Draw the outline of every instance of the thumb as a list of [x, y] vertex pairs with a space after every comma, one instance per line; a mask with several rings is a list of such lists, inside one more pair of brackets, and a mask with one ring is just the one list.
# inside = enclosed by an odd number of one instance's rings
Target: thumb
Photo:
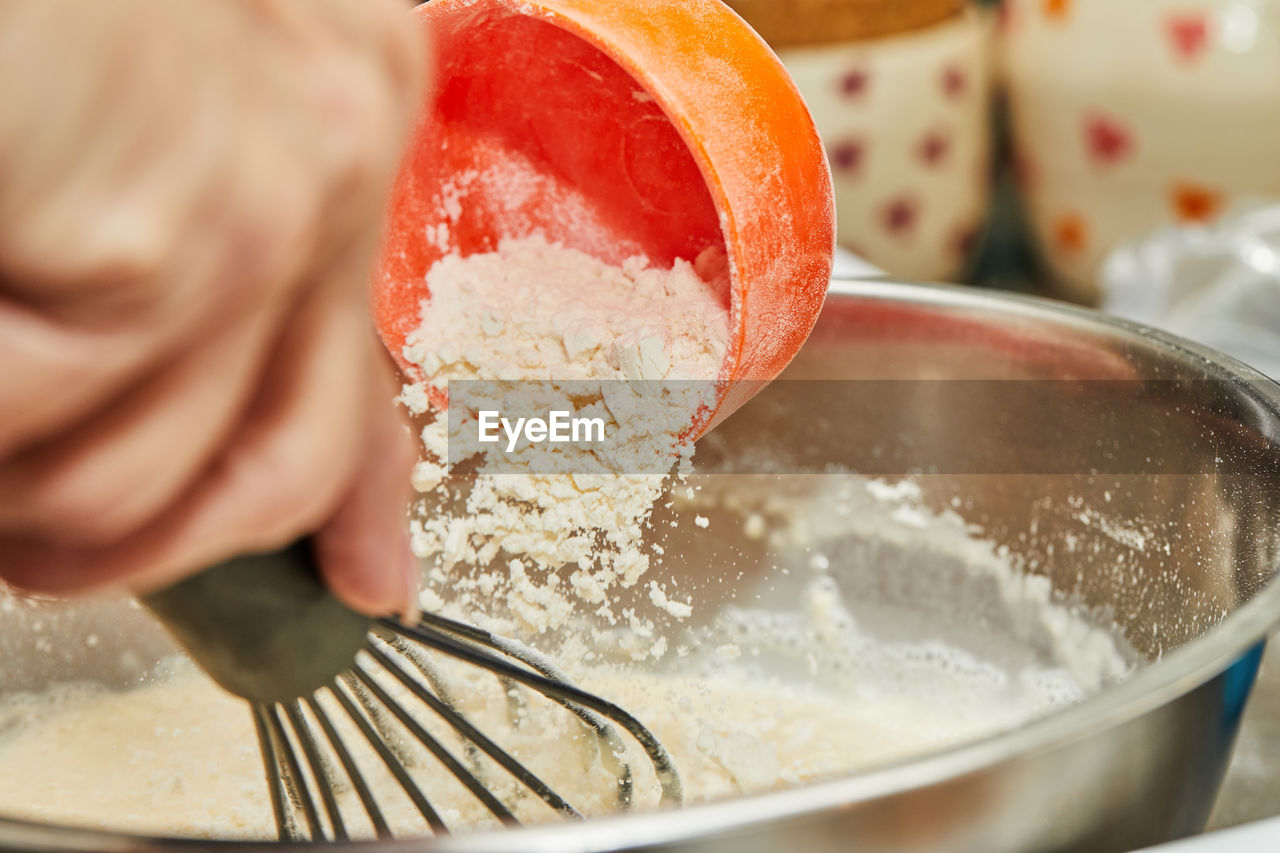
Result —
[[416, 613], [420, 578], [420, 567], [410, 548], [406, 509], [410, 491], [410, 474], [417, 456], [410, 433], [395, 406], [390, 370], [388, 365], [382, 371], [383, 381], [372, 383], [368, 409], [371, 421], [365, 451], [358, 465], [356, 478], [335, 512], [314, 536], [315, 552], [323, 579], [339, 598], [358, 611], [377, 616]]

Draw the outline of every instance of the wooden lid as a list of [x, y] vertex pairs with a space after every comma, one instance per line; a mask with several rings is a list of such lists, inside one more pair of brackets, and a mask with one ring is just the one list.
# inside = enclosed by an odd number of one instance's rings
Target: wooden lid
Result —
[[926, 27], [959, 14], [965, 6], [965, 0], [725, 0], [774, 47], [809, 45], [871, 39]]

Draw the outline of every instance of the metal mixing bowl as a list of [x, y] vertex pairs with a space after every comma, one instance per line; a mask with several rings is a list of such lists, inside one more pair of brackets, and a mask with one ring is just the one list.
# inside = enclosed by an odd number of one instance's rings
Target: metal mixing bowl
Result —
[[[873, 851], [1122, 851], [1194, 832], [1203, 825], [1221, 780], [1266, 634], [1280, 612], [1280, 586], [1271, 582], [1280, 543], [1280, 387], [1236, 362], [1181, 340], [1082, 310], [1017, 297], [941, 287], [837, 282], [814, 336], [786, 375], [712, 435], [703, 464], [752, 447], [776, 461], [782, 477], [805, 478], [835, 463], [890, 480], [911, 476], [928, 507], [957, 514], [1053, 584], [1067, 602], [1114, 621], [1144, 663], [1130, 679], [1072, 707], [1008, 732], [908, 761], [807, 786], [681, 810], [430, 841], [362, 845], [359, 849], [532, 850], [700, 849], [740, 853], [790, 848]], [[77, 677], [125, 685], [171, 647], [145, 614], [117, 601], [0, 614], [0, 691], [32, 690]], [[176, 842], [0, 821], [0, 849], [139, 851], [179, 849]], [[689, 565], [711, 565], [717, 548], [742, 545], [722, 538], [699, 554], [690, 545]]]

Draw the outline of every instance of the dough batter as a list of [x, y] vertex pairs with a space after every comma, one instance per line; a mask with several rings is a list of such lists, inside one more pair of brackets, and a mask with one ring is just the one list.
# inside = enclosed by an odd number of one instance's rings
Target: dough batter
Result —
[[[1013, 726], [1087, 693], [1061, 666], [1024, 666], [1015, 671], [960, 650], [929, 642], [877, 643], [860, 636], [825, 584], [810, 594], [812, 649], [796, 647], [803, 625], [746, 610], [722, 634], [751, 634], [790, 648], [794, 660], [809, 659], [811, 672], [776, 675], [762, 667], [750, 650], [729, 641], [713, 647], [699, 662], [687, 657], [677, 672], [656, 673], [632, 666], [598, 664], [575, 671], [577, 683], [625, 707], [653, 730], [675, 759], [689, 804], [788, 786], [901, 758]], [[234, 838], [273, 838], [274, 828], [249, 709], [188, 666], [147, 687], [118, 693], [82, 688], [8, 701], [7, 715], [21, 721], [0, 738], [0, 815], [145, 833]], [[533, 696], [521, 726], [511, 727], [499, 683], [486, 673], [447, 673], [470, 718], [588, 816], [606, 813], [614, 808], [614, 778], [600, 760], [598, 740], [568, 714]], [[408, 749], [416, 778], [451, 827], [493, 825], [486, 811], [423, 751], [397, 736], [392, 745]], [[394, 830], [403, 835], [422, 834], [425, 824], [370, 752], [354, 751]], [[496, 791], [519, 798], [514, 810], [523, 822], [556, 820], [551, 811], [496, 772], [489, 777]], [[812, 653], [837, 641], [857, 653], [857, 671], [833, 680]], [[634, 755], [638, 809], [652, 807], [659, 793], [648, 763]], [[345, 816], [362, 813], [351, 790], [339, 790]], [[352, 835], [371, 835], [371, 827], [353, 818]], [[454, 755], [466, 755], [453, 741]]]

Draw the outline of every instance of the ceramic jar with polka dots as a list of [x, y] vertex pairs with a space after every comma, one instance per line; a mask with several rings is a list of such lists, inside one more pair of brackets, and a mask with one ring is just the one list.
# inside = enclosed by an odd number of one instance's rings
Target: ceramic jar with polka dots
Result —
[[784, 48], [778, 51], [808, 104], [828, 151], [834, 179], [839, 243], [896, 276], [925, 280], [954, 279], [967, 263], [984, 218], [990, 188], [989, 75], [989, 19], [973, 9], [923, 29], [868, 40], [832, 45]]
[[1168, 223], [1206, 224], [1234, 205], [1280, 198], [1280, 0], [1006, 0], [999, 30], [1005, 82], [1009, 96], [1019, 178], [1036, 237], [1066, 296], [1089, 303], [1097, 300], [1096, 273], [1108, 250]]

